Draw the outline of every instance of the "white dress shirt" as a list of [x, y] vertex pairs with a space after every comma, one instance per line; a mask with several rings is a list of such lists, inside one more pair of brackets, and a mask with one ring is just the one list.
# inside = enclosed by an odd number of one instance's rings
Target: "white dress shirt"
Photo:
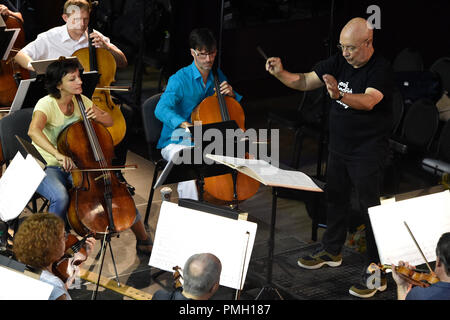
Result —
[[[69, 57], [76, 51], [83, 48], [88, 47], [88, 38], [87, 31], [82, 35], [78, 41], [74, 40], [70, 37], [67, 29], [67, 25], [63, 25], [58, 27], [55, 27], [45, 32], [39, 34], [36, 39], [25, 46], [22, 50], [25, 53], [34, 61], [38, 60], [55, 59], [59, 58], [60, 56]], [[105, 37], [99, 31], [93, 30], [99, 34], [109, 43], [109, 38]]]

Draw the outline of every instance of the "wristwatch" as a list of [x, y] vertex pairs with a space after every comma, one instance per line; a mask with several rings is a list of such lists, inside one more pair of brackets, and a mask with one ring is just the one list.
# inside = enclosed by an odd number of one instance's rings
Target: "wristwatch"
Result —
[[339, 97], [336, 99], [334, 100], [340, 101], [344, 96], [344, 92], [340, 91], [339, 92]]

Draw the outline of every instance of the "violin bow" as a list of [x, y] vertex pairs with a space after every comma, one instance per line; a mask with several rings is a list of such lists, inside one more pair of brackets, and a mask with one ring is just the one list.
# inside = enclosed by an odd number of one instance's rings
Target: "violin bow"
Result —
[[416, 246], [423, 258], [427, 266], [431, 273], [432, 272], [433, 272], [424, 254], [416, 240], [407, 223], [404, 220], [404, 223], [408, 231], [414, 242]]

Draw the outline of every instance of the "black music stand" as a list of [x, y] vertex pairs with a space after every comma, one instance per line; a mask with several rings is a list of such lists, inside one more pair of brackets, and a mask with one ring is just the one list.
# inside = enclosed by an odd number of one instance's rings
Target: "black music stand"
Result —
[[[20, 109], [25, 108], [34, 108], [37, 102], [43, 97], [47, 95], [47, 91], [45, 88], [45, 74], [38, 74], [35, 78], [23, 80], [20, 83], [14, 99], [10, 109], [10, 114]], [[100, 75], [95, 71], [91, 72], [81, 73], [83, 95], [91, 98], [94, 91]]]
[[[255, 300], [263, 299], [261, 300], [269, 300], [269, 297], [277, 297], [281, 300], [284, 300], [277, 288], [275, 288], [272, 282], [273, 270], [274, 255], [275, 239], [274, 240], [275, 234], [276, 216], [277, 206], [277, 202], [279, 191], [287, 188], [277, 187], [272, 187], [272, 203], [271, 216], [270, 233], [268, 243], [267, 271], [266, 274], [266, 282], [257, 295]], [[317, 180], [312, 178], [315, 183], [320, 186], [324, 184]], [[261, 296], [264, 294], [265, 292], [265, 296]]]
[[[193, 146], [180, 150], [177, 154], [173, 156], [172, 160], [168, 162], [155, 184], [154, 189], [164, 185], [193, 180], [197, 180], [199, 188], [199, 203], [203, 203], [204, 183], [204, 178], [231, 173], [233, 178], [235, 201], [236, 206], [234, 210], [238, 210], [237, 205], [237, 198], [236, 185], [237, 171], [225, 165], [215, 162], [208, 164], [204, 163], [203, 151], [198, 147]], [[190, 127], [191, 135], [195, 138], [197, 135], [196, 131], [200, 130], [203, 132], [208, 129], [212, 129], [213, 128], [218, 130], [225, 136], [226, 129], [237, 129], [238, 127], [235, 121], [232, 120], [223, 122]], [[186, 163], [176, 164], [177, 160], [182, 159], [185, 153], [190, 153], [190, 158], [193, 162], [195, 159], [195, 154], [201, 153], [201, 163]], [[155, 279], [166, 271], [160, 271], [151, 277]], [[179, 202], [187, 204], [189, 202], [184, 199], [180, 199]]]
[[7, 60], [10, 54], [10, 52], [16, 40], [19, 33], [20, 29], [15, 28], [13, 29], [7, 29], [7, 27], [2, 17], [0, 17], [0, 60]]
[[[214, 162], [211, 164], [207, 164], [203, 161], [204, 157], [203, 146], [200, 141], [196, 141], [196, 137], [203, 137], [202, 133], [209, 129], [217, 129], [222, 135], [222, 137], [226, 137], [226, 130], [235, 130], [239, 128], [237, 124], [234, 120], [208, 124], [199, 126], [195, 125], [189, 128], [194, 141], [195, 146], [186, 148], [181, 150], [169, 161], [159, 177], [154, 187], [154, 189], [166, 184], [170, 184], [197, 179], [199, 188], [199, 200], [203, 202], [203, 194], [204, 178], [231, 173], [233, 177], [235, 196], [235, 204], [237, 205], [236, 183], [237, 171], [230, 168], [230, 167]], [[191, 163], [186, 163], [177, 164], [187, 152], [191, 154], [186, 158], [191, 159]], [[192, 163], [197, 160], [201, 160], [201, 163]], [[236, 143], [234, 140], [235, 146], [234, 151], [237, 152]], [[201, 159], [197, 158], [201, 155]], [[225, 142], [224, 146], [228, 145]], [[234, 154], [229, 156], [236, 156]]]
[[[112, 260], [116, 278], [117, 286], [120, 287], [121, 285], [120, 283], [117, 269], [111, 244], [111, 239], [112, 235], [116, 232], [111, 232], [107, 231], [102, 239], [101, 246], [101, 248], [97, 254], [96, 258], [95, 256], [95, 261], [97, 261], [101, 258], [100, 270], [98, 276], [98, 278], [96, 284], [96, 288], [94, 292], [93, 293], [91, 300], [96, 300], [98, 292], [99, 284], [103, 268], [105, 255], [106, 247], [109, 247], [110, 251], [111, 258]], [[117, 236], [119, 236], [118, 233]]]

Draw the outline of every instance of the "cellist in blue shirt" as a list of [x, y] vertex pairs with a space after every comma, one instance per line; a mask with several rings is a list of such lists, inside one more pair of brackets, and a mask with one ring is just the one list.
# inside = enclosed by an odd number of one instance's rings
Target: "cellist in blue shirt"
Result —
[[[217, 52], [217, 46], [216, 41], [211, 31], [205, 28], [195, 29], [190, 33], [189, 39], [190, 51], [194, 61], [188, 66], [181, 69], [169, 78], [168, 84], [157, 105], [155, 111], [155, 115], [163, 124], [161, 135], [156, 148], [161, 149], [161, 156], [169, 162], [178, 151], [184, 148], [191, 145], [190, 135], [186, 136], [186, 128], [192, 125], [190, 121], [192, 111], [207, 97], [214, 95], [214, 78], [211, 70], [213, 66]], [[186, 198], [198, 200], [198, 194], [196, 185], [194, 180], [189, 181], [180, 182], [177, 189], [179, 198]], [[220, 69], [218, 69], [218, 76], [220, 84], [220, 90], [223, 95], [227, 95], [234, 98], [239, 102], [243, 97], [236, 93], [228, 82], [226, 77]]]

